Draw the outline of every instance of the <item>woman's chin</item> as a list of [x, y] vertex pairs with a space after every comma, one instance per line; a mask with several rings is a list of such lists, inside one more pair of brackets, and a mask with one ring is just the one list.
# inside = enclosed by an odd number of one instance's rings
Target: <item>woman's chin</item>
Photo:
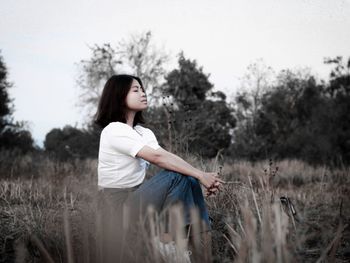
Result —
[[141, 112], [147, 109], [149, 107], [147, 106], [141, 108], [140, 108], [137, 110]]

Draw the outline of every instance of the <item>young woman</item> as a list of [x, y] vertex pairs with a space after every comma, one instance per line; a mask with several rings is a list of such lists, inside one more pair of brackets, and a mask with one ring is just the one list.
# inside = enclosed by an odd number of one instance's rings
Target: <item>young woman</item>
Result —
[[[191, 224], [189, 211], [193, 206], [198, 208], [200, 217], [211, 230], [208, 214], [200, 183], [206, 188], [207, 196], [218, 192], [223, 181], [213, 172], [204, 172], [195, 168], [181, 158], [160, 147], [153, 131], [140, 125], [144, 123], [142, 111], [147, 109], [147, 97], [141, 80], [137, 77], [123, 74], [112, 76], [105, 84], [99, 103], [95, 121], [102, 129], [100, 140], [98, 163], [98, 185], [100, 192], [107, 196], [114, 207], [120, 210], [123, 204], [130, 204], [133, 211], [145, 213], [147, 206], [152, 205], [159, 213], [178, 201], [184, 205], [184, 220], [187, 226]], [[145, 181], [146, 169], [150, 162], [164, 169], [159, 173]]]

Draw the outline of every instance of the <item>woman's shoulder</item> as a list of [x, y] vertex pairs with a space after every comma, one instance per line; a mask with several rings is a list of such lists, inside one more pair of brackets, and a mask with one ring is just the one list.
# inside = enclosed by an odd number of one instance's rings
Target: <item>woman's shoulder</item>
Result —
[[118, 130], [127, 128], [123, 126], [125, 125], [121, 125], [121, 123], [119, 122], [111, 122], [106, 126], [105, 126], [103, 130], [113, 130], [118, 129]]
[[130, 130], [132, 130], [133, 129], [126, 124], [119, 122], [111, 122], [101, 131], [104, 133], [118, 135], [118, 134], [122, 135], [126, 134], [130, 134]]
[[149, 128], [143, 126], [139, 124], [138, 124], [134, 127], [135, 129], [136, 130], [143, 133], [153, 134], [154, 135], [153, 131]]

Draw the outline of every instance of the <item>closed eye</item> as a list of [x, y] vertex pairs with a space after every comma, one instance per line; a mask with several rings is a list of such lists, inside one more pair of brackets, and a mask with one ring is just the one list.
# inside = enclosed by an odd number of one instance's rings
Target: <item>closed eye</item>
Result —
[[[145, 94], [145, 91], [142, 87], [141, 89], [143, 93], [144, 92]], [[138, 92], [138, 90], [134, 90], [134, 92]]]
[[138, 92], [139, 90], [140, 88], [144, 94], [145, 93], [145, 89], [143, 87], [139, 87], [135, 86], [136, 87], [132, 87], [134, 88], [133, 92]]

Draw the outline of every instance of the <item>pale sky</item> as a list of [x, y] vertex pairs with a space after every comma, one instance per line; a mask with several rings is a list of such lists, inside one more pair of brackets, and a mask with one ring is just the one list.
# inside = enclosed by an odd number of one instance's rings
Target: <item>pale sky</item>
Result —
[[9, 79], [15, 86], [9, 91], [15, 106], [14, 118], [19, 121], [28, 121], [37, 144], [41, 146], [47, 132], [54, 128], [61, 128], [67, 124], [81, 126], [84, 116], [76, 105], [79, 93], [75, 81], [78, 72], [75, 63], [90, 56], [88, 45], [109, 43], [113, 45], [132, 34], [151, 30], [156, 44], [173, 54], [173, 65], [176, 65], [176, 54], [182, 49], [187, 58], [196, 59], [205, 72], [211, 74], [210, 80], [218, 90], [223, 90], [227, 95], [232, 94], [240, 88], [239, 78], [244, 75], [249, 64], [261, 58], [276, 71], [286, 68], [310, 67], [313, 73], [324, 79], [329, 75], [330, 67], [323, 64], [323, 57], [342, 56], [346, 58], [350, 56], [350, 0], [244, 0], [240, 1], [230, 0], [149, 0], [145, 1], [70, 0], [50, 1], [26, 0], [1, 0], [0, 5], [0, 50], [9, 71]]

